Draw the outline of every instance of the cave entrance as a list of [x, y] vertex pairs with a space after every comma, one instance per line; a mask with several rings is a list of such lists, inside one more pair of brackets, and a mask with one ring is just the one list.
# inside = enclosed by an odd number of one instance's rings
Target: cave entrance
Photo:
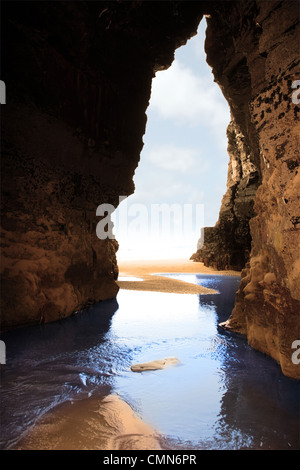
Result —
[[218, 85], [214, 82], [211, 69], [206, 62], [204, 47], [206, 23], [204, 18], [199, 25], [197, 35], [190, 39], [186, 44], [175, 51], [175, 59], [169, 69], [157, 73], [152, 83], [151, 99], [147, 112], [147, 124], [140, 164], [136, 170], [134, 179], [135, 193], [121, 203], [113, 217], [116, 237], [120, 245], [118, 259], [144, 259], [179, 258], [188, 259], [196, 249], [201, 227], [214, 226], [217, 220], [222, 197], [226, 190], [227, 168], [227, 144], [226, 129], [230, 121], [230, 113], [228, 105]]

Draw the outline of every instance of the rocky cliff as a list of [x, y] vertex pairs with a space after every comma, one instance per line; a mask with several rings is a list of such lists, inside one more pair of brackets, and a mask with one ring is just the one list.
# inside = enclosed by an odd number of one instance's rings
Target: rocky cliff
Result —
[[[221, 2], [215, 7], [208, 22], [206, 49], [208, 61], [213, 68], [214, 75], [230, 105], [232, 115], [241, 132], [247, 149], [250, 177], [253, 168], [258, 178], [258, 189], [254, 188], [257, 183], [244, 185], [243, 175], [239, 180], [233, 203], [229, 204], [229, 221], [237, 222], [241, 219], [241, 233], [244, 232], [248, 244], [249, 240], [242, 212], [239, 207], [240, 202], [239, 185], [245, 186], [247, 196], [254, 197], [254, 216], [250, 221], [251, 252], [249, 261], [242, 272], [242, 281], [231, 317], [223, 326], [246, 335], [250, 345], [272, 357], [279, 362], [284, 373], [292, 377], [300, 378], [300, 367], [292, 357], [296, 342], [300, 337], [299, 326], [300, 314], [299, 205], [300, 183], [299, 176], [299, 100], [295, 99], [295, 86], [300, 76], [299, 61], [299, 3], [292, 1], [248, 1], [237, 3], [228, 8]], [[219, 225], [219, 237], [223, 237], [222, 224], [228, 201], [232, 195], [232, 180], [235, 174], [232, 170], [228, 182], [228, 190], [222, 204]], [[229, 136], [230, 166], [236, 163], [230, 149], [239, 147], [239, 137], [232, 146]], [[232, 236], [239, 232], [238, 224]], [[243, 169], [242, 157], [238, 158]]]
[[196, 262], [202, 262], [207, 266], [211, 266], [217, 269], [222, 270], [230, 269], [237, 270], [241, 270], [245, 265], [249, 258], [251, 247], [251, 237], [249, 223], [250, 219], [254, 216], [254, 199], [259, 182], [259, 172], [250, 149], [247, 144], [245, 138], [236, 122], [232, 120], [227, 128], [228, 148], [229, 159], [227, 179], [227, 190], [222, 200], [218, 221], [215, 227], [205, 227], [199, 241], [200, 247], [190, 258]]
[[151, 84], [155, 71], [169, 66], [173, 61], [175, 49], [195, 33], [202, 15], [198, 4], [191, 8], [181, 2], [162, 2], [157, 7], [151, 2], [77, 2], [5, 2], [1, 3], [2, 35], [2, 62], [1, 79], [5, 81], [7, 91], [6, 104], [2, 106], [2, 126], [1, 269], [1, 329], [60, 319], [92, 303], [117, 296], [118, 287], [115, 281], [118, 275], [116, 259], [117, 241], [109, 239], [101, 240], [96, 236], [96, 227], [100, 219], [96, 214], [97, 207], [103, 203], [118, 207], [119, 196], [127, 196], [134, 191], [133, 176], [142, 149]]
[[215, 250], [213, 262], [241, 266], [247, 261], [234, 311], [225, 327], [245, 334], [252, 346], [270, 355], [280, 363], [284, 374], [299, 378], [298, 366], [291, 361], [293, 341], [299, 338], [299, 166], [297, 123], [299, 105], [292, 101], [293, 84], [299, 77], [299, 13], [297, 1], [278, 0], [212, 1], [190, 2], [177, 1], [147, 2], [110, 1], [30, 2], [2, 2], [2, 60], [1, 79], [6, 82], [7, 104], [1, 107], [2, 128], [1, 271], [2, 329], [61, 318], [93, 302], [116, 296], [118, 290], [115, 280], [118, 274], [116, 259], [117, 241], [96, 237], [96, 209], [102, 202], [117, 206], [119, 196], [130, 195], [134, 190], [132, 179], [142, 147], [152, 79], [156, 71], [167, 68], [173, 61], [175, 49], [186, 42], [196, 31], [203, 14], [207, 15], [208, 26], [205, 48], [214, 76], [230, 106], [232, 121], [228, 129], [230, 161], [228, 175], [228, 188], [223, 200], [218, 225], [211, 231]]

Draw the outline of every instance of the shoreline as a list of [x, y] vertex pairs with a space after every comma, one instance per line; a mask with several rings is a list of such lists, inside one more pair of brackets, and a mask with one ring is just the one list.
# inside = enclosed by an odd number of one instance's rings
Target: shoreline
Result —
[[230, 276], [228, 275], [240, 276], [240, 272], [231, 270], [225, 271], [219, 271], [211, 267], [204, 266], [203, 263], [183, 259], [171, 260], [148, 260], [118, 261], [119, 269], [119, 278], [122, 278], [116, 281], [120, 289], [170, 293], [189, 294], [213, 294], [218, 293], [216, 290], [207, 288], [202, 286], [165, 276], [160, 276], [160, 274], [204, 274]]

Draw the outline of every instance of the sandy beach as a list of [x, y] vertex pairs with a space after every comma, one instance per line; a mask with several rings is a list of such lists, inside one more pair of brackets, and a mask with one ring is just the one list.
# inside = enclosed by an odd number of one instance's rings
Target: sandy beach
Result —
[[119, 261], [119, 275], [118, 286], [122, 289], [148, 291], [152, 291], [169, 293], [192, 294], [208, 294], [215, 293], [217, 291], [197, 285], [179, 280], [174, 279], [158, 275], [164, 273], [180, 273], [201, 274], [205, 273], [219, 275], [240, 275], [240, 272], [234, 271], [218, 271], [210, 267], [206, 267], [203, 263], [195, 262], [189, 260], [179, 259], [177, 260], [159, 260]]

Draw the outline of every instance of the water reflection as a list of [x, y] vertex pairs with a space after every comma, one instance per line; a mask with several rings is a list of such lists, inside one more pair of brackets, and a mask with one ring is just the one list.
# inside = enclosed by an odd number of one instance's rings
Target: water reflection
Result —
[[[239, 277], [207, 276], [198, 275], [188, 280], [219, 290], [220, 294], [206, 295], [173, 294], [120, 290], [117, 301], [103, 302], [85, 312], [58, 323], [6, 333], [3, 338], [7, 345], [7, 367], [2, 373], [1, 411], [2, 415], [2, 448], [7, 448], [18, 440], [24, 431], [43, 413], [57, 403], [77, 397], [85, 398], [97, 394], [116, 393], [128, 402], [137, 413], [163, 435], [166, 447], [174, 448], [225, 449], [252, 448], [299, 449], [299, 384], [283, 376], [275, 361], [251, 349], [243, 338], [218, 328], [218, 323], [227, 319], [231, 311], [239, 281]], [[181, 361], [179, 365], [166, 370], [141, 373], [132, 373], [130, 367], [133, 363], [145, 362], [167, 356], [176, 356]], [[181, 275], [183, 280], [192, 275]]]
[[187, 282], [201, 285], [204, 287], [218, 291], [220, 295], [212, 294], [203, 294], [199, 295], [199, 303], [202, 308], [206, 306], [209, 308], [213, 308], [216, 313], [216, 319], [218, 323], [222, 322], [228, 319], [228, 317], [233, 308], [235, 300], [235, 296], [240, 283], [240, 276], [227, 275], [225, 276], [217, 275], [195, 274], [180, 274], [166, 273], [162, 275]]
[[[221, 378], [222, 394], [218, 416], [213, 426], [214, 436], [212, 441], [207, 440], [201, 444], [203, 448], [236, 449], [246, 448], [263, 449], [299, 449], [300, 445], [299, 436], [299, 417], [300, 413], [299, 394], [300, 388], [298, 382], [283, 376], [278, 365], [270, 358], [252, 349], [246, 342], [244, 337], [230, 333], [216, 326], [227, 319], [233, 307], [236, 292], [240, 282], [240, 278], [236, 276], [201, 275], [175, 274], [175, 278], [190, 282], [198, 283], [205, 287], [216, 289], [220, 294], [199, 295], [199, 313], [204, 309], [215, 311], [215, 323], [217, 334], [213, 336], [214, 350], [210, 350], [211, 356], [218, 360], [218, 373]], [[166, 275], [173, 277], [172, 273]]]

